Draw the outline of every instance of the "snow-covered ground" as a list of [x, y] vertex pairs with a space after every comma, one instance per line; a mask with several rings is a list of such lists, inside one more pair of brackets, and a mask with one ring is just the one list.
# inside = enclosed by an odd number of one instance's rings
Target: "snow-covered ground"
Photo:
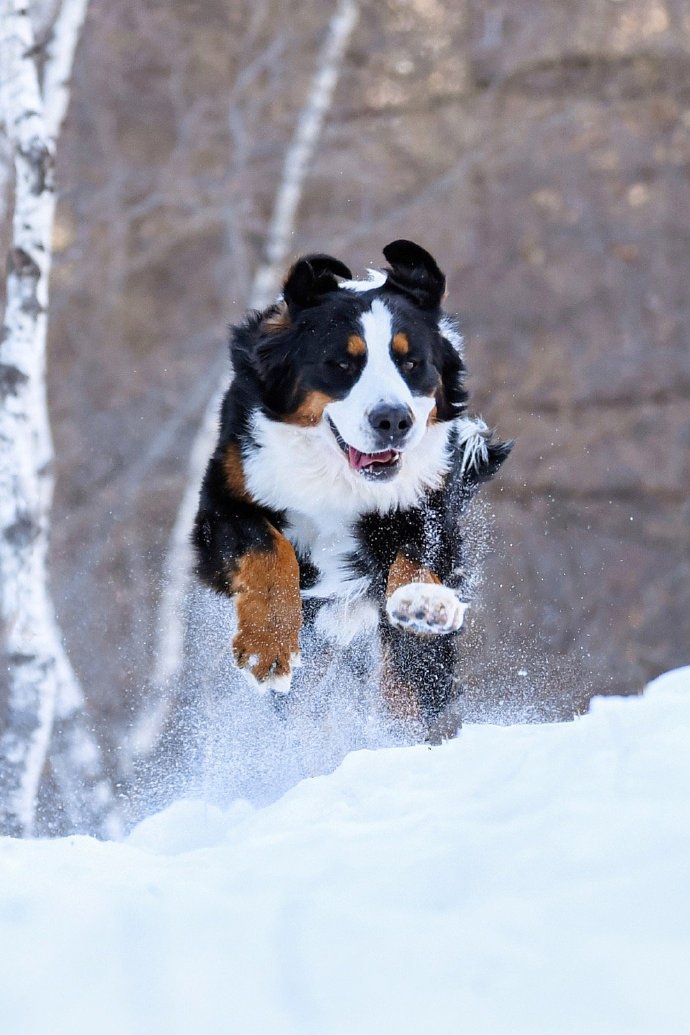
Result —
[[302, 781], [269, 806], [257, 807], [239, 801], [225, 811], [197, 801], [182, 801], [141, 823], [124, 843], [101, 843], [81, 836], [52, 841], [0, 841], [0, 1030], [7, 1035], [175, 1035], [181, 1033], [300, 1035], [443, 1033], [686, 1035], [690, 1030], [690, 666], [655, 680], [641, 698], [595, 700], [590, 714], [569, 725], [467, 726], [457, 740], [431, 749], [421, 746], [354, 752], [331, 774]]

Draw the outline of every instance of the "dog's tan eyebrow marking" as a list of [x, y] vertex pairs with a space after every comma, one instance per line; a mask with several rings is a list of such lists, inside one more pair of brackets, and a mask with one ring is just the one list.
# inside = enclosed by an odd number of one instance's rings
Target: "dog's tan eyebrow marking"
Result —
[[412, 582], [440, 584], [440, 579], [431, 570], [407, 557], [403, 551], [399, 551], [389, 571], [386, 589], [386, 598], [390, 597], [397, 589]]
[[366, 344], [364, 340], [361, 336], [353, 334], [348, 338], [347, 347], [347, 351], [350, 356], [357, 357], [363, 356], [366, 352]]
[[227, 485], [234, 497], [245, 500], [250, 498], [246, 486], [243, 464], [240, 448], [237, 442], [231, 442], [227, 448], [223, 460], [223, 468], [225, 475]]
[[320, 423], [323, 417], [323, 412], [326, 406], [333, 401], [332, 397], [320, 391], [316, 390], [308, 393], [296, 411], [283, 417], [284, 423], [305, 427], [312, 427]]
[[396, 354], [396, 355], [403, 356], [407, 355], [410, 347], [407, 335], [403, 332], [397, 332], [393, 338], [392, 344], [393, 350]]

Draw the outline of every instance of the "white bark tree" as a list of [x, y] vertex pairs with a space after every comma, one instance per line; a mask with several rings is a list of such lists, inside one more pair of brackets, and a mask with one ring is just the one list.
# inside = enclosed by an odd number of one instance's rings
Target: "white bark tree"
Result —
[[34, 828], [36, 802], [57, 713], [61, 723], [52, 761], [53, 776], [71, 825], [107, 834], [114, 831], [113, 795], [102, 775], [97, 745], [83, 718], [83, 693], [62, 645], [49, 592], [47, 566], [49, 515], [53, 492], [52, 447], [46, 395], [46, 334], [52, 232], [55, 212], [54, 149], [68, 103], [70, 71], [88, 0], [63, 0], [54, 23], [45, 63], [43, 92], [39, 84], [34, 35], [26, 5], [14, 0], [2, 0], [0, 30], [0, 93], [6, 130], [14, 155], [15, 187], [12, 238], [8, 266], [5, 318], [0, 347], [0, 648], [6, 659], [8, 697], [4, 730], [0, 738], [0, 831], [27, 836]]
[[[278, 295], [285, 265], [289, 258], [298, 211], [311, 161], [332, 102], [347, 48], [359, 16], [358, 0], [339, 0], [327, 28], [304, 105], [297, 118], [293, 135], [285, 155], [280, 183], [275, 196], [262, 259], [253, 277], [248, 299], [249, 308], [264, 308]], [[183, 604], [189, 583], [192, 562], [190, 540], [190, 532], [197, 506], [199, 489], [206, 464], [214, 446], [218, 428], [218, 415], [225, 386], [221, 386], [210, 399], [191, 449], [185, 490], [171, 535], [165, 574], [166, 579], [159, 607], [159, 629], [152, 682], [163, 695], [180, 673], [183, 663], [185, 621]], [[135, 751], [145, 754], [153, 748], [167, 716], [169, 697], [161, 696], [157, 710], [143, 718], [136, 733]], [[228, 360], [224, 354], [218, 361], [218, 381], [222, 383]]]

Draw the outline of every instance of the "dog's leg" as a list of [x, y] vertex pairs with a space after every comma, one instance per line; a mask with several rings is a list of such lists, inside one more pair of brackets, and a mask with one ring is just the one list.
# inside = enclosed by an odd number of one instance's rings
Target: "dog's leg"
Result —
[[[390, 708], [397, 717], [421, 721], [430, 732], [441, 713], [450, 709], [458, 694], [456, 673], [458, 657], [458, 636], [466, 606], [459, 601], [454, 591], [442, 585], [436, 575], [400, 553], [390, 569], [386, 593], [386, 615], [380, 626], [383, 658], [382, 689]], [[459, 725], [459, 716], [454, 722], [455, 728]]]
[[292, 546], [284, 536], [271, 528], [273, 542], [268, 550], [253, 550], [239, 558], [231, 579], [231, 587], [236, 603], [238, 630], [233, 641], [233, 651], [236, 663], [248, 680], [262, 692], [270, 689], [277, 693], [287, 693], [290, 689], [292, 669], [299, 664], [299, 636], [301, 621], [301, 608], [298, 563]]
[[[398, 718], [421, 722], [428, 733], [452, 711], [459, 695], [459, 687], [456, 674], [458, 665], [458, 635], [424, 636], [394, 628], [388, 622], [381, 622], [381, 634], [383, 663], [381, 682], [383, 695], [392, 713]], [[460, 726], [460, 718], [458, 714], [452, 718], [453, 732]]]
[[301, 604], [299, 586], [299, 565], [293, 547], [276, 526], [277, 518], [253, 502], [244, 488], [241, 460], [237, 446], [232, 443], [216, 452], [207, 469], [193, 535], [197, 558], [197, 574], [212, 590], [235, 598], [238, 629], [232, 645], [237, 665], [249, 682], [262, 692], [286, 693], [290, 688], [292, 671], [299, 663], [299, 635], [301, 624]]

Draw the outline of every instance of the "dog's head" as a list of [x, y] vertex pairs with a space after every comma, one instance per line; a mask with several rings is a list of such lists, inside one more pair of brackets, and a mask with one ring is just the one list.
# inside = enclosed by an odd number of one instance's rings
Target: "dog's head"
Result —
[[326, 254], [302, 257], [291, 269], [284, 284], [282, 302], [256, 317], [251, 330], [251, 348], [243, 348], [260, 386], [261, 402], [270, 419], [300, 426], [326, 428], [352, 471], [366, 479], [386, 480], [395, 476], [404, 461], [405, 452], [419, 445], [431, 424], [451, 420], [461, 414], [467, 397], [462, 383], [464, 368], [460, 354], [461, 338], [441, 309], [446, 279], [429, 253], [410, 241], [398, 240], [383, 249], [389, 268], [363, 282], [353, 281], [348, 267]]

